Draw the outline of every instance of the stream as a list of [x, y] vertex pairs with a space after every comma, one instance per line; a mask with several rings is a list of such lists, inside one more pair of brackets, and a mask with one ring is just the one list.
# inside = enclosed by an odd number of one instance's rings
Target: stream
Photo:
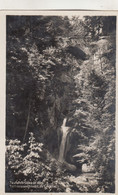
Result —
[[65, 150], [66, 140], [69, 128], [69, 127], [66, 126], [66, 124], [67, 118], [64, 118], [62, 126], [61, 125], [62, 138], [59, 151], [59, 162], [61, 162], [62, 163], [65, 159]]

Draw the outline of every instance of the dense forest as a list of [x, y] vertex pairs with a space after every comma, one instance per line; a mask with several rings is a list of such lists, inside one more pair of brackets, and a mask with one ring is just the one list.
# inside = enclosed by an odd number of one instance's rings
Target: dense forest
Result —
[[42, 16], [7, 16], [6, 59], [6, 192], [104, 192], [115, 193], [115, 81], [116, 40], [116, 16], [83, 16], [85, 17], [74, 16], [70, 17], [66, 16]]

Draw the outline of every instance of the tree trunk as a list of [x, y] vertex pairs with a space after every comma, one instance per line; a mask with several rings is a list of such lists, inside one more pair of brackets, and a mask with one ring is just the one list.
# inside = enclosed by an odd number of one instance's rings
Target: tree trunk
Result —
[[30, 116], [31, 102], [31, 97], [30, 95], [29, 104], [28, 113], [26, 125], [25, 132], [23, 139], [23, 143], [24, 143], [27, 133], [29, 124]]

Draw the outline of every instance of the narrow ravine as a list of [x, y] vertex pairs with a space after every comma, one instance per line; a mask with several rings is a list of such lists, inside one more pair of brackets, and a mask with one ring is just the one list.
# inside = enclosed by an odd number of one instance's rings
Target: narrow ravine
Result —
[[[116, 55], [116, 16], [71, 16], [40, 16], [7, 16], [7, 44], [6, 87], [6, 178], [6, 192], [38, 192], [42, 193], [71, 192], [77, 193], [82, 192], [103, 192], [114, 193], [115, 187], [115, 103]], [[16, 187], [16, 183], [21, 184]]]

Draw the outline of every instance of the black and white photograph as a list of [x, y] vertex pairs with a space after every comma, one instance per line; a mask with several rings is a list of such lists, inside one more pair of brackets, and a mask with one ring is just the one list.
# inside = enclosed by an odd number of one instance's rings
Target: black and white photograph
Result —
[[115, 119], [116, 115], [116, 23], [117, 15], [91, 15], [87, 14], [83, 15], [79, 12], [75, 14], [73, 10], [70, 15], [68, 10], [67, 14], [52, 14], [27, 15], [6, 15], [6, 105], [5, 154], [5, 192], [14, 193], [58, 193], [115, 193], [115, 145], [116, 123]]

